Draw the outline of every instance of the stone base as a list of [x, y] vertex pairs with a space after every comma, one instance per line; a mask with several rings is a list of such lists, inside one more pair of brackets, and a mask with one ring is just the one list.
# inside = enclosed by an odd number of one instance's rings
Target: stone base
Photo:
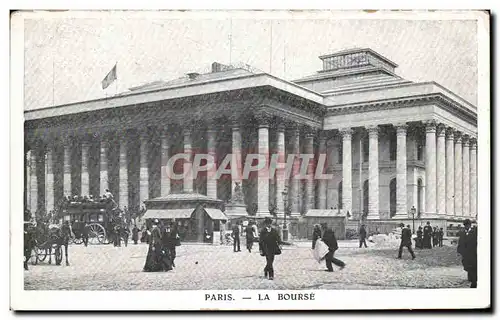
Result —
[[245, 216], [248, 214], [246, 210], [246, 206], [243, 204], [236, 204], [230, 203], [225, 206], [225, 214], [229, 217], [240, 217]]
[[262, 218], [271, 217], [272, 219], [272, 216], [269, 211], [257, 211], [255, 217], [258, 218]]

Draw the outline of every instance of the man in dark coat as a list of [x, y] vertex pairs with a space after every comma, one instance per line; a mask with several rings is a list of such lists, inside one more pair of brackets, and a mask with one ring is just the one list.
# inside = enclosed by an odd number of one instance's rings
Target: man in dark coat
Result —
[[137, 244], [139, 239], [139, 235], [138, 237], [139, 231], [139, 227], [138, 229], [137, 225], [134, 225], [133, 229], [132, 230], [132, 239], [135, 245], [136, 244]]
[[462, 257], [462, 262], [464, 269], [468, 274], [468, 279], [471, 283], [471, 288], [477, 288], [477, 228], [472, 226], [471, 221], [467, 219], [463, 221], [464, 229], [459, 232], [459, 239], [458, 244], [457, 251]]
[[234, 252], [241, 252], [240, 245], [240, 233], [239, 222], [233, 227], [232, 232], [232, 236], [234, 240], [233, 243], [233, 248]]
[[367, 232], [365, 228], [365, 225], [361, 225], [359, 233], [360, 238], [359, 243], [359, 248], [362, 248], [363, 243], [366, 249], [367, 247], [366, 240]]
[[269, 281], [274, 279], [274, 273], [273, 264], [275, 256], [281, 254], [281, 247], [280, 249], [281, 240], [279, 234], [276, 229], [272, 227], [272, 220], [269, 218], [265, 218], [264, 223], [264, 227], [261, 231], [259, 237], [259, 247], [260, 255], [266, 257], [266, 265], [264, 269], [265, 278], [269, 277]]
[[168, 252], [169, 256], [171, 260], [172, 267], [175, 267], [175, 263], [174, 261], [176, 257], [176, 247], [179, 241], [179, 239], [178, 235], [176, 231], [175, 224], [171, 223], [170, 223], [166, 226], [162, 241], [163, 245], [163, 246]]
[[439, 242], [439, 231], [438, 227], [434, 227], [433, 233], [432, 236], [432, 246], [434, 247], [438, 246]]
[[432, 247], [431, 241], [432, 237], [433, 230], [431, 226], [429, 220], [426, 225], [423, 229], [423, 248], [426, 249], [431, 249]]
[[246, 243], [247, 250], [251, 253], [251, 252], [253, 245], [254, 239], [253, 226], [251, 221], [250, 221], [245, 229]]
[[415, 259], [415, 255], [412, 249], [412, 233], [409, 225], [406, 226], [408, 227], [404, 227], [404, 224], [401, 224], [402, 232], [401, 237], [401, 241], [398, 254], [398, 259], [402, 259], [402, 255], [403, 247], [407, 247], [412, 257], [412, 259]]
[[322, 237], [322, 241], [328, 246], [329, 250], [325, 257], [327, 270], [325, 270], [329, 272], [333, 272], [333, 268], [332, 263], [338, 266], [342, 269], [347, 265], [342, 261], [334, 257], [334, 253], [338, 248], [338, 244], [334, 234], [334, 231], [326, 225], [322, 225], [322, 230], [323, 232]]
[[421, 249], [423, 248], [423, 233], [422, 228], [420, 225], [417, 232], [416, 244], [415, 242], [415, 247]]

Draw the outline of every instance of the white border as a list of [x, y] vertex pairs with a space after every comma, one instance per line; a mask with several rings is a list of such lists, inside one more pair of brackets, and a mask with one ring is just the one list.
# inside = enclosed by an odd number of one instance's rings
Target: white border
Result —
[[[190, 310], [211, 309], [252, 310], [339, 309], [420, 309], [449, 308], [453, 309], [483, 307], [489, 306], [490, 292], [490, 189], [489, 178], [490, 174], [489, 111], [489, 25], [488, 16], [482, 13], [466, 12], [377, 12], [373, 13], [361, 12], [307, 12], [301, 11], [292, 13], [295, 19], [323, 18], [344, 19], [348, 18], [365, 19], [413, 19], [417, 20], [430, 19], [477, 19], [479, 40], [478, 107], [479, 136], [478, 141], [478, 194], [482, 196], [478, 202], [480, 227], [479, 248], [478, 252], [480, 264], [478, 289], [390, 290], [382, 290], [370, 295], [370, 299], [359, 299], [369, 292], [365, 290], [326, 291], [316, 290], [316, 301], [298, 302], [284, 301], [263, 303], [254, 299], [235, 302], [204, 302], [203, 295], [211, 291], [164, 291], [160, 292], [142, 291], [87, 291], [83, 292], [53, 291], [23, 291], [23, 272], [18, 261], [22, 261], [22, 250], [11, 250], [11, 307], [16, 310], [78, 310], [91, 308], [95, 310]], [[11, 127], [11, 177], [22, 177], [23, 167], [23, 70], [23, 21], [15, 21], [11, 27], [12, 55]], [[22, 248], [22, 178], [10, 179], [11, 201], [11, 248]], [[248, 18], [276, 18], [291, 17], [289, 12], [254, 12], [249, 13], [239, 12], [230, 13], [240, 16], [252, 15]], [[275, 295], [279, 291], [231, 291], [236, 298], [243, 295], [271, 294]], [[209, 14], [211, 18], [225, 18], [228, 12], [192, 12], [194, 18]], [[160, 14], [140, 12], [140, 16]], [[148, 4], [137, 2], [143, 7]], [[184, 4], [179, 7], [185, 8], [189, 5]]]

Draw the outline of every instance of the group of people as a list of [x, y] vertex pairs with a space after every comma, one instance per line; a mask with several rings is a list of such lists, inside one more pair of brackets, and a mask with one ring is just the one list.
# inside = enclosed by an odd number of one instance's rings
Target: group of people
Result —
[[175, 267], [176, 247], [180, 245], [180, 239], [176, 229], [176, 225], [173, 223], [160, 223], [157, 219], [153, 220], [151, 229], [147, 231], [149, 247], [143, 271], [148, 272], [170, 271]]
[[439, 228], [435, 225], [434, 230], [428, 221], [426, 225], [423, 229], [420, 225], [416, 233], [417, 237], [415, 240], [415, 247], [421, 249], [430, 249], [437, 246], [442, 247], [443, 243], [444, 233], [443, 228]]
[[255, 221], [250, 220], [245, 228], [243, 229], [239, 221], [233, 226], [231, 236], [233, 239], [233, 252], [241, 252], [240, 241], [240, 237], [243, 232], [246, 240], [246, 247], [249, 252], [251, 252], [253, 247], [253, 243], [259, 238], [259, 234], [257, 225]]

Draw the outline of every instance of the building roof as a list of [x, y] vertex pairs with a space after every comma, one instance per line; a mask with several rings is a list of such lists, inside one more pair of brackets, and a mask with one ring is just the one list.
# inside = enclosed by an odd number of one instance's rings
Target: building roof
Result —
[[142, 218], [145, 219], [187, 219], [191, 218], [192, 213], [194, 212], [195, 208], [193, 207], [194, 208], [176, 209], [150, 209], [146, 211]]
[[381, 60], [382, 60], [390, 65], [395, 68], [399, 66], [398, 65], [384, 56], [369, 48], [351, 48], [332, 53], [319, 56], [319, 58], [323, 60], [324, 59], [332, 57], [339, 56], [356, 53], [367, 52], [371, 54]]
[[228, 220], [228, 218], [221, 210], [212, 208], [204, 208], [204, 209], [213, 221], [214, 220]]

